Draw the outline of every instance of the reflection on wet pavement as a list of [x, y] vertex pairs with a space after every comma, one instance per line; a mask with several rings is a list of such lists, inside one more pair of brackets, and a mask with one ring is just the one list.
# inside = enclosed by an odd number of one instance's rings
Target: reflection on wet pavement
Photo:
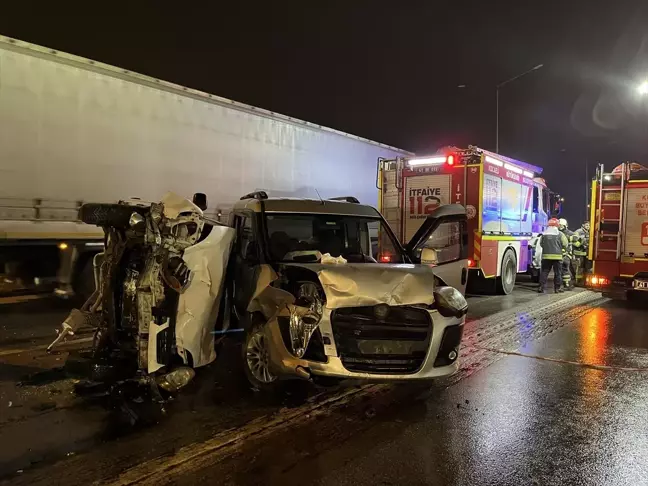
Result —
[[[421, 484], [465, 485], [470, 484], [607, 485], [646, 484], [648, 476], [648, 422], [648, 372], [624, 371], [616, 367], [645, 365], [648, 336], [644, 329], [647, 323], [645, 311], [608, 303], [585, 313], [577, 321], [557, 329], [528, 346], [534, 354], [574, 360], [576, 365], [508, 355], [456, 384], [423, 400], [401, 404], [376, 415], [371, 424], [348, 421], [345, 432], [328, 433], [344, 416], [336, 416], [303, 429], [290, 431], [268, 444], [255, 445], [252, 463], [247, 463], [243, 454], [234, 462], [219, 465], [218, 471], [226, 474], [227, 484], [302, 484], [305, 477], [310, 484], [332, 485]], [[295, 453], [293, 448], [303, 440], [315, 445], [306, 456]], [[205, 470], [177, 483], [182, 484], [215, 474], [216, 470]], [[588, 368], [577, 363], [603, 364], [612, 367], [604, 370]], [[254, 479], [244, 472], [253, 466]]]

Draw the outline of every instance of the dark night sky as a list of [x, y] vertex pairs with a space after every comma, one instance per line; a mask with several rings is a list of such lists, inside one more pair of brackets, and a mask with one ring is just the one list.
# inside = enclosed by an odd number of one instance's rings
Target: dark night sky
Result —
[[624, 159], [648, 160], [648, 99], [642, 103], [635, 94], [637, 82], [648, 75], [648, 0], [405, 1], [395, 2], [348, 0], [344, 2], [244, 2], [183, 3], [128, 2], [124, 8], [117, 2], [87, 2], [80, 7], [66, 9], [63, 2], [51, 2], [44, 8], [40, 2], [3, 5], [0, 28], [2, 34], [101, 61], [421, 153], [446, 145], [477, 145], [493, 150], [495, 145], [495, 85], [538, 64], [544, 68], [502, 88], [500, 102], [500, 152], [544, 167], [550, 186], [567, 197], [565, 212], [574, 228], [585, 215], [585, 166], [588, 161], [591, 171], [599, 160], [609, 168]]

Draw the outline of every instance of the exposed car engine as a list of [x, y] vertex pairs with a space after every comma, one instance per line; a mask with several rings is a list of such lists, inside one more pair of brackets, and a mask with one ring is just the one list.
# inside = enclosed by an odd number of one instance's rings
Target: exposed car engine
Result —
[[[194, 376], [192, 355], [179, 355], [176, 340], [176, 329], [179, 298], [190, 285], [192, 273], [183, 257], [185, 250], [208, 236], [202, 210], [187, 200], [169, 193], [161, 203], [145, 204], [138, 200], [121, 202], [117, 204], [85, 204], [80, 211], [80, 220], [103, 227], [105, 234], [105, 251], [95, 256], [95, 276], [97, 289], [81, 308], [73, 310], [63, 324], [61, 333], [48, 349], [53, 347], [68, 335], [72, 335], [82, 326], [92, 325], [95, 329], [91, 357], [91, 383], [104, 383], [108, 388], [125, 381], [134, 381], [151, 387], [152, 397], [161, 401], [160, 389], [171, 394], [187, 384]], [[205, 307], [214, 303], [204, 302]]]

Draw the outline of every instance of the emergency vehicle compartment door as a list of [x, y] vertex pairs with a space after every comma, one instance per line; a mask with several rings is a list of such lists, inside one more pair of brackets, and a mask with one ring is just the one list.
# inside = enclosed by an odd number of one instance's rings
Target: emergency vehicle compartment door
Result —
[[626, 197], [625, 206], [626, 206], [624, 227], [623, 254], [626, 255], [633, 254], [634, 257], [643, 258], [648, 254], [648, 187], [634, 187], [630, 184], [626, 192]]
[[413, 262], [430, 265], [435, 273], [445, 284], [453, 287], [465, 294], [468, 272], [468, 263], [467, 259], [468, 243], [467, 218], [465, 208], [458, 204], [448, 204], [434, 210], [424, 221], [414, 236], [405, 247]]
[[428, 175], [418, 175], [405, 178], [404, 191], [404, 202], [403, 243], [410, 241], [429, 216], [439, 207], [450, 203], [451, 178], [451, 174], [432, 174]]

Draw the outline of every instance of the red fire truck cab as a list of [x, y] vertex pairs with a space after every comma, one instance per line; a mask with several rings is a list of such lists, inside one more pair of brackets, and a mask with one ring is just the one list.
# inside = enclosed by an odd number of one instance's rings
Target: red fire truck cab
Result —
[[601, 290], [604, 296], [621, 299], [632, 297], [648, 301], [648, 168], [634, 162], [624, 162], [608, 174], [600, 164], [596, 176], [592, 183], [592, 191], [590, 209], [590, 233], [589, 258], [592, 262], [592, 270], [586, 279], [586, 285], [591, 288]]
[[426, 216], [438, 206], [451, 203], [461, 203], [466, 209], [468, 220], [471, 280], [477, 278], [496, 282], [500, 293], [509, 294], [513, 289], [517, 273], [529, 271], [532, 260], [529, 242], [532, 237], [545, 230], [553, 200], [544, 180], [540, 176], [542, 168], [469, 145], [469, 149], [447, 148], [432, 156], [378, 161], [377, 185], [380, 191], [379, 209], [402, 241], [408, 241], [425, 220]]

